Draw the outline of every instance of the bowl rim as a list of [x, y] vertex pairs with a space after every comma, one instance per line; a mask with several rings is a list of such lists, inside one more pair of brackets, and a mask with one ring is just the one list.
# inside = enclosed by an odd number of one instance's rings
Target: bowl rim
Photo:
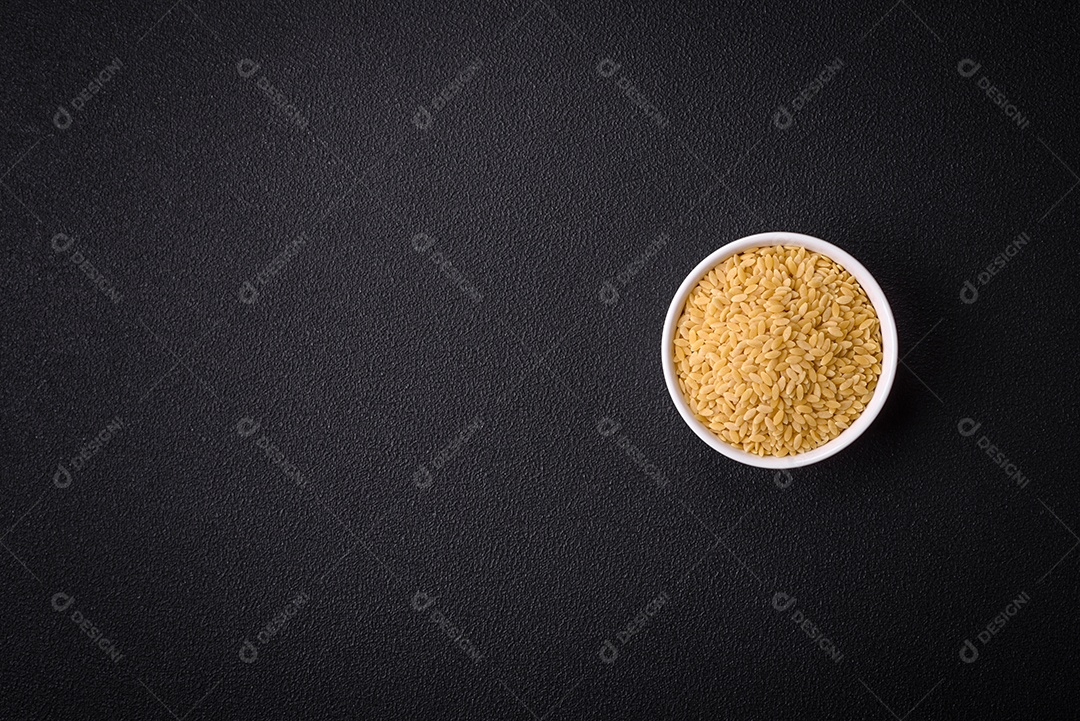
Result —
[[[829, 458], [853, 443], [873, 422], [886, 402], [896, 374], [899, 355], [897, 331], [894, 317], [884, 293], [874, 277], [859, 261], [838, 246], [813, 236], [787, 231], [770, 231], [750, 235], [728, 243], [715, 250], [694, 267], [679, 286], [668, 308], [661, 339], [661, 359], [667, 390], [682, 419], [693, 432], [710, 447], [731, 459], [747, 465], [770, 469], [789, 469], [807, 466]], [[870, 402], [856, 420], [835, 438], [815, 449], [791, 456], [758, 456], [734, 447], [716, 435], [694, 416], [678, 385], [672, 348], [676, 326], [689, 293], [708, 272], [732, 255], [754, 248], [772, 245], [797, 245], [826, 256], [835, 261], [852, 274], [866, 293], [878, 316], [882, 338], [882, 371]]]

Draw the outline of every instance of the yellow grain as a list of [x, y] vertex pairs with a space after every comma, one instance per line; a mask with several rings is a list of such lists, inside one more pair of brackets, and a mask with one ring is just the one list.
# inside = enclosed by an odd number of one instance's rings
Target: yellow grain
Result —
[[882, 364], [880, 325], [873, 307], [860, 285], [848, 272], [827, 257], [793, 246], [768, 246], [733, 255], [706, 274], [689, 295], [677, 326], [672, 349], [680, 389], [695, 415], [725, 442], [756, 455], [786, 456], [804, 452], [830, 441], [851, 425], [873, 397]]

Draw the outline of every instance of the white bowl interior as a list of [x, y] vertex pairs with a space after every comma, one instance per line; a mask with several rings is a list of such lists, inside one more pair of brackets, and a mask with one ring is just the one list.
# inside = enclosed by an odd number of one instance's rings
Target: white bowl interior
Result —
[[[787, 232], [766, 232], [745, 237], [721, 247], [698, 264], [681, 284], [669, 307], [662, 335], [662, 365], [668, 391], [682, 418], [695, 434], [715, 450], [732, 459], [751, 466], [773, 469], [789, 469], [813, 464], [834, 455], [852, 443], [869, 427], [884, 405], [894, 380], [898, 361], [898, 342], [895, 320], [884, 294], [877, 282], [861, 263], [837, 246], [812, 236]], [[673, 345], [676, 326], [688, 295], [702, 277], [728, 257], [752, 248], [772, 245], [797, 245], [826, 256], [837, 262], [854, 276], [866, 293], [878, 316], [882, 339], [882, 371], [870, 402], [856, 420], [832, 440], [812, 450], [786, 457], [758, 456], [734, 447], [717, 436], [694, 416], [678, 385], [674, 360]]]

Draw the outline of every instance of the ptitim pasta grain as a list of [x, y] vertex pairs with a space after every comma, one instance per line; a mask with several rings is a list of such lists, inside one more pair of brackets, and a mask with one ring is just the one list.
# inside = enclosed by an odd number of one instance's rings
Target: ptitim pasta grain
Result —
[[758, 456], [789, 456], [816, 448], [836, 437], [860, 415], [873, 395], [882, 367], [882, 344], [878, 318], [862, 287], [850, 273], [828, 257], [792, 244], [755, 248], [732, 256], [708, 272], [690, 292], [676, 328], [673, 351], [679, 385], [694, 415], [723, 441]]

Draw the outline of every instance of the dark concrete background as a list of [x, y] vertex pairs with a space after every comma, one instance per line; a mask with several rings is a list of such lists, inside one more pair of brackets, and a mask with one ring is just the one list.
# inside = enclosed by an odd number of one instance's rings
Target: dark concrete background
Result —
[[[3, 245], [3, 404], [0, 713], [5, 719], [416, 718], [986, 719], [1074, 714], [1077, 702], [1077, 557], [1075, 295], [1080, 69], [1079, 10], [991, 3], [742, 4], [589, 7], [551, 0], [452, 9], [443, 4], [166, 3], [3, 3], [0, 79], [0, 228]], [[838, 456], [787, 476], [740, 466], [706, 448], [682, 423], [665, 393], [657, 345], [667, 303], [685, 274], [708, 252], [740, 236], [777, 228], [816, 235], [844, 247], [875, 273], [897, 315], [903, 361], [886, 410], [858, 442]], [[980, 656], [965, 664], [965, 640]]]

